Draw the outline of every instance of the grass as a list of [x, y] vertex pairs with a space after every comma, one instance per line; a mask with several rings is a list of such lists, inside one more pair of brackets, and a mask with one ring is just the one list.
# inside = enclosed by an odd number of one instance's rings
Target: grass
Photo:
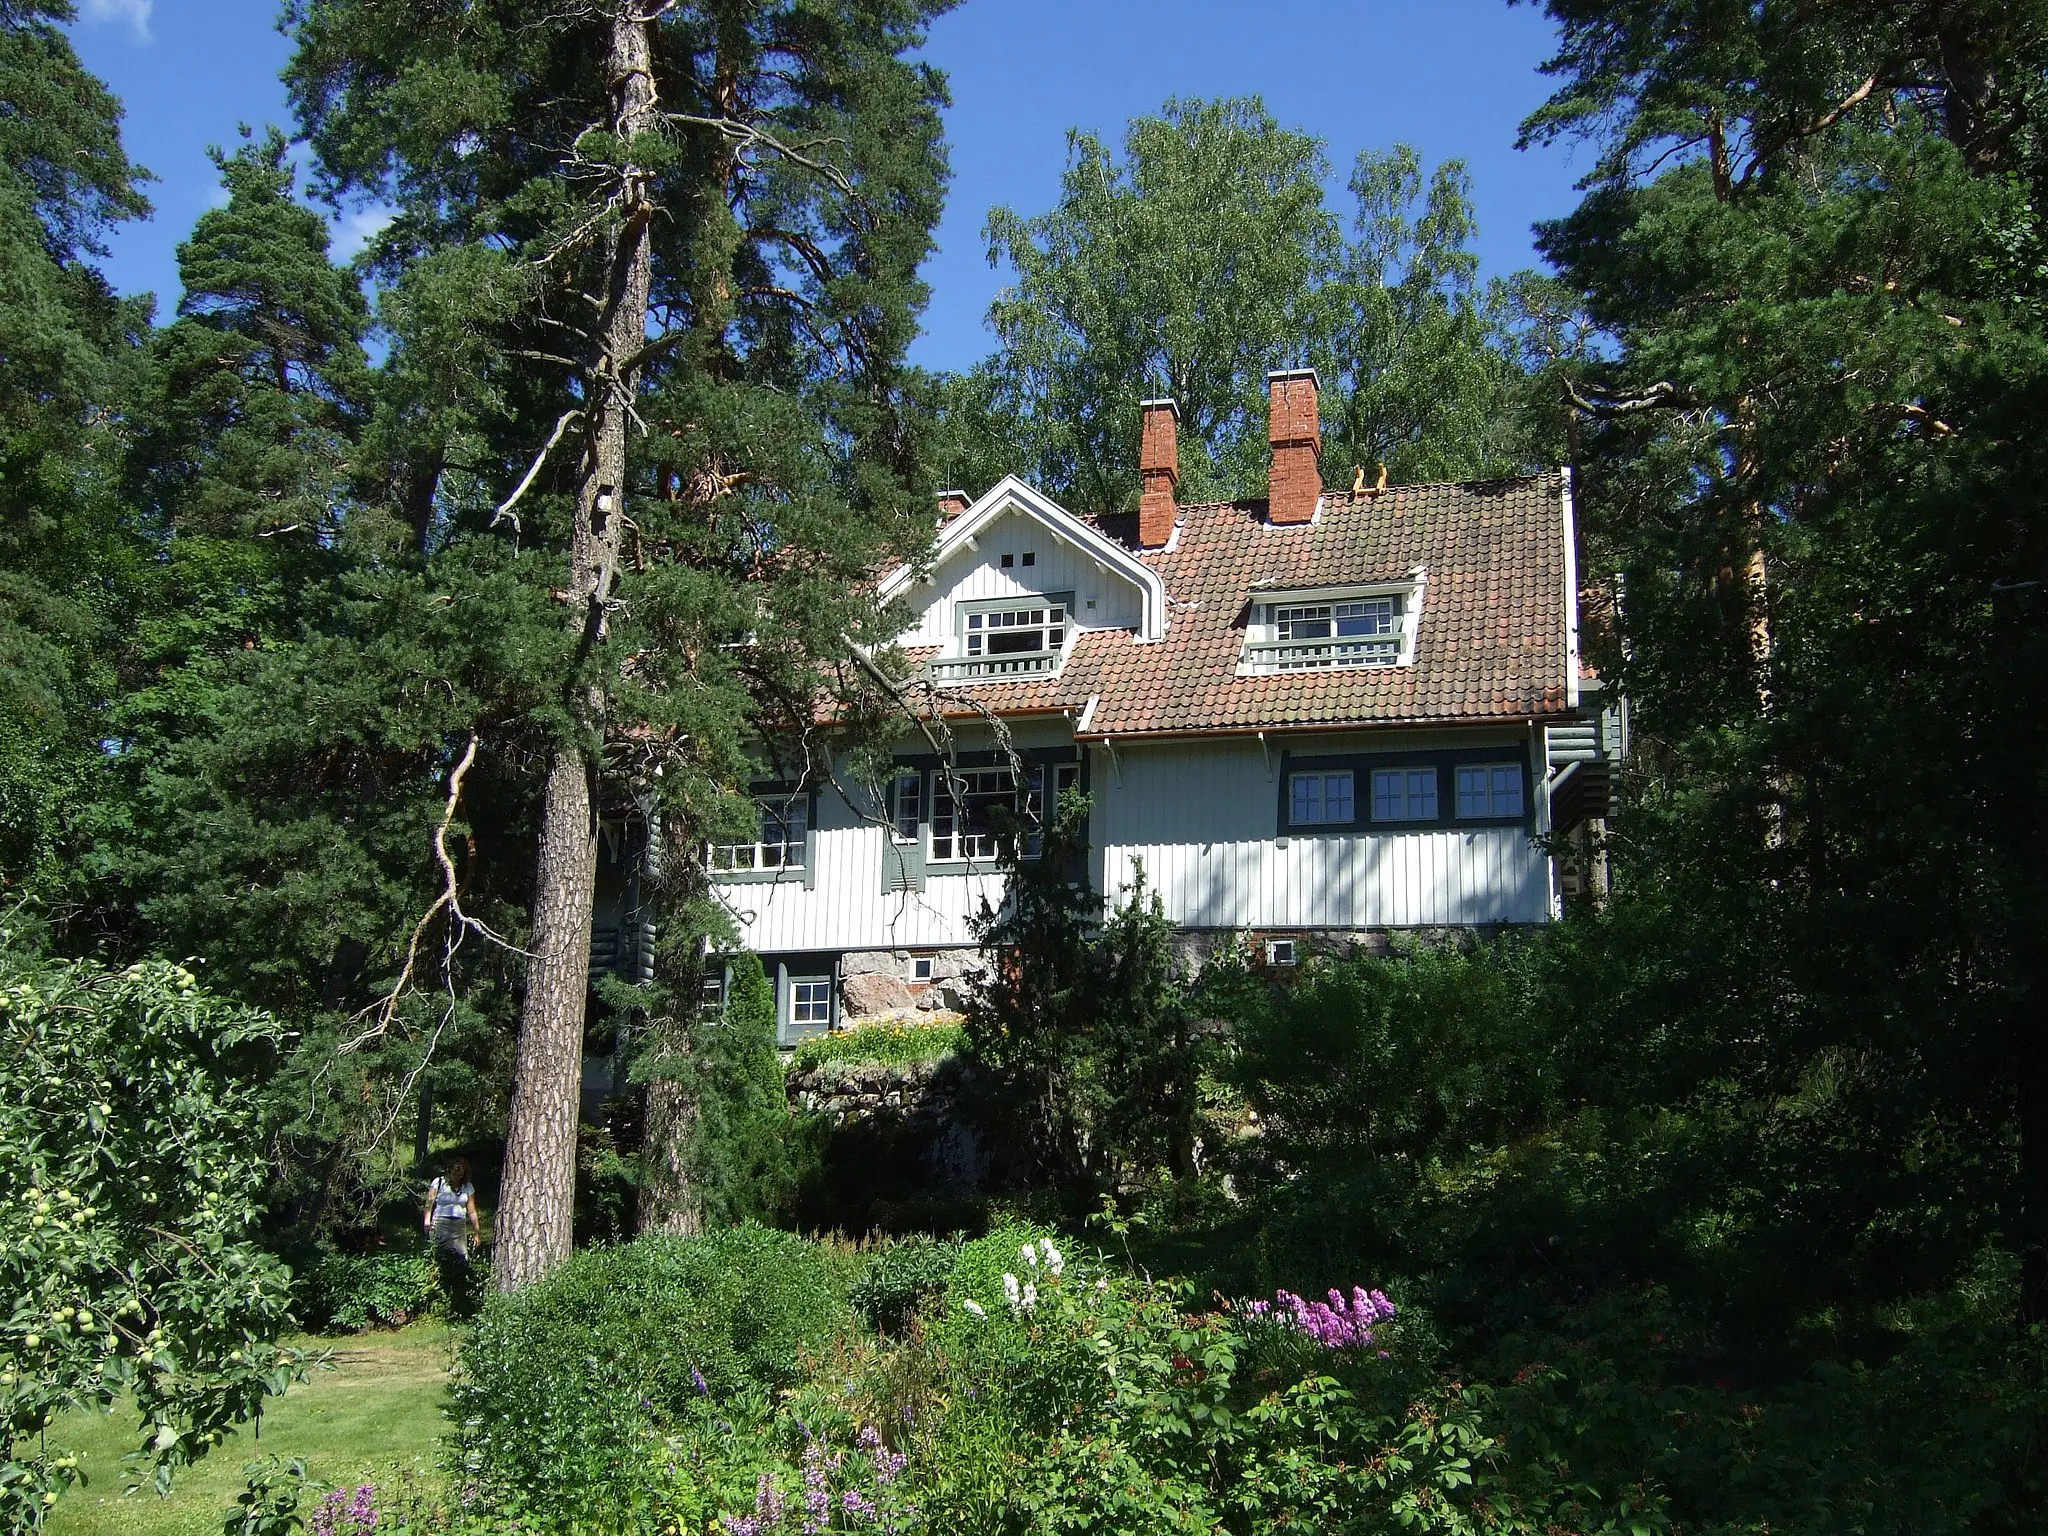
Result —
[[52, 1536], [214, 1536], [244, 1484], [244, 1464], [265, 1453], [303, 1458], [312, 1474], [330, 1484], [389, 1483], [402, 1477], [438, 1482], [437, 1443], [444, 1427], [441, 1410], [452, 1350], [452, 1333], [444, 1324], [422, 1323], [398, 1331], [305, 1342], [332, 1351], [335, 1369], [318, 1371], [275, 1402], [262, 1419], [260, 1439], [246, 1430], [179, 1474], [171, 1495], [163, 1500], [146, 1491], [123, 1497], [122, 1455], [134, 1446], [134, 1418], [118, 1408], [114, 1415], [76, 1415], [53, 1427], [51, 1438], [80, 1451], [90, 1482], [61, 1499], [45, 1529]]
[[798, 1045], [791, 1062], [791, 1070], [800, 1070], [831, 1062], [851, 1062], [897, 1065], [933, 1060], [961, 1049], [965, 1032], [956, 1020], [934, 1021], [877, 1022], [809, 1038]]

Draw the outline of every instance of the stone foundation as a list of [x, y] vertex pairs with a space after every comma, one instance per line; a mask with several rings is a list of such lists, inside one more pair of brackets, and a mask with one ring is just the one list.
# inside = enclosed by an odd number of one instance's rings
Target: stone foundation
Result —
[[[978, 950], [958, 948], [920, 951], [910, 949], [848, 952], [840, 962], [841, 1016], [847, 1024], [888, 1019], [915, 1019], [936, 1013], [957, 1014], [964, 1011], [975, 977], [984, 967]], [[919, 979], [916, 973], [918, 960], [930, 961], [929, 979]]]

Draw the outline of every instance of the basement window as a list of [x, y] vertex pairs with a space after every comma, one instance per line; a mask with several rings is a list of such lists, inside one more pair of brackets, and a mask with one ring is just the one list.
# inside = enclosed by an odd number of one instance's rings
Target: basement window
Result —
[[1297, 941], [1290, 938], [1268, 939], [1265, 944], [1266, 961], [1269, 966], [1278, 967], [1292, 967], [1298, 965]]
[[933, 979], [934, 963], [932, 957], [917, 957], [912, 960], [912, 981], [920, 983], [928, 983]]
[[792, 977], [790, 981], [790, 1024], [798, 1030], [826, 1028], [830, 1025], [831, 982], [830, 977]]

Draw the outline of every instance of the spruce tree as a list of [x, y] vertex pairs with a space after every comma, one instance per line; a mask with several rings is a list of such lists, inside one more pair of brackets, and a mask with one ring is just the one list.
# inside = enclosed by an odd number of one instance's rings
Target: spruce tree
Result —
[[132, 605], [145, 562], [118, 494], [121, 441], [115, 425], [149, 303], [117, 299], [93, 263], [109, 227], [147, 213], [142, 173], [122, 150], [116, 99], [81, 64], [60, 26], [75, 16], [67, 0], [14, 0], [0, 7], [0, 900], [25, 890], [61, 902], [66, 888], [65, 827], [90, 777], [104, 730], [100, 713], [116, 684], [106, 647]]
[[[1542, 230], [1542, 244], [1602, 335], [1570, 393], [1581, 419], [1588, 565], [1622, 601], [1598, 660], [1629, 692], [1642, 753], [1664, 782], [1617, 822], [1618, 891], [1674, 917], [1669, 972], [1697, 976], [1675, 1028], [1686, 1083], [1717, 1083], [1717, 1103], [1812, 1103], [1821, 1119], [1788, 1137], [1764, 1109], [1729, 1123], [1754, 1163], [1781, 1162], [1782, 1201], [1728, 1264], [1802, 1317], [1889, 1304], [1890, 1287], [1944, 1283], [2008, 1242], [2022, 1255], [2026, 1315], [2048, 1318], [2048, 813], [2039, 786], [2048, 751], [2048, 521], [2040, 513], [2048, 365], [2043, 107], [2048, 104], [2048, 5], [1913, 0], [1883, 5], [1698, 5], [1626, 0], [1549, 0], [1561, 33], [1557, 94], [1526, 125], [1531, 138], [1586, 137], [1599, 154], [1579, 208]], [[1751, 1270], [1781, 1247], [1802, 1257], [1783, 1289]], [[1946, 1213], [1936, 1232], [1898, 1211]]]
[[[525, 775], [538, 803], [524, 986], [498, 1233], [498, 1277], [510, 1288], [544, 1273], [568, 1253], [593, 885], [601, 821], [637, 799], [673, 846], [694, 850], [703, 830], [745, 824], [751, 748], [776, 740], [779, 773], [799, 779], [823, 764], [812, 722], [822, 663], [888, 634], [863, 576], [929, 536], [928, 503], [914, 473], [899, 383], [942, 183], [938, 77], [906, 59], [938, 5], [928, 0], [558, 6], [539, 0], [494, 0], [453, 11], [430, 0], [299, 0], [289, 11], [300, 45], [287, 76], [331, 196], [383, 195], [399, 209], [374, 262], [405, 315], [391, 370], [416, 380], [433, 374], [419, 339], [450, 337], [458, 365], [412, 396], [441, 426], [387, 412], [420, 542], [441, 569], [517, 551], [516, 568], [554, 601], [553, 635], [524, 630], [522, 676], [546, 701], [486, 721], [487, 749]], [[690, 857], [668, 861], [671, 912], [688, 912], [702, 877]]]

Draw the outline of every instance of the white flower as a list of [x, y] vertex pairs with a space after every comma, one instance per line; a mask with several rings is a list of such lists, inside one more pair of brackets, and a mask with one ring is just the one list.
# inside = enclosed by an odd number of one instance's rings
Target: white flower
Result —
[[984, 1308], [975, 1301], [969, 1299], [962, 1302], [964, 1310], [977, 1318], [985, 1319], [987, 1314]]
[[1020, 1283], [1017, 1276], [1006, 1272], [1003, 1277], [1005, 1292], [1009, 1305], [1014, 1309], [1019, 1305], [1020, 1295]]
[[1098, 1278], [1095, 1288], [1098, 1293], [1105, 1293], [1108, 1289], [1108, 1283], [1106, 1277]]
[[1021, 1309], [1026, 1312], [1034, 1310], [1037, 1299], [1037, 1291], [1034, 1284], [1026, 1284], [1023, 1288], [1021, 1304]]
[[1020, 1253], [1023, 1260], [1027, 1265], [1035, 1267], [1039, 1262], [1037, 1252], [1033, 1244], [1028, 1242], [1021, 1246]]
[[1064, 1261], [1063, 1255], [1056, 1248], [1050, 1238], [1042, 1239], [1040, 1246], [1044, 1264], [1052, 1276], [1058, 1277], [1063, 1273]]

